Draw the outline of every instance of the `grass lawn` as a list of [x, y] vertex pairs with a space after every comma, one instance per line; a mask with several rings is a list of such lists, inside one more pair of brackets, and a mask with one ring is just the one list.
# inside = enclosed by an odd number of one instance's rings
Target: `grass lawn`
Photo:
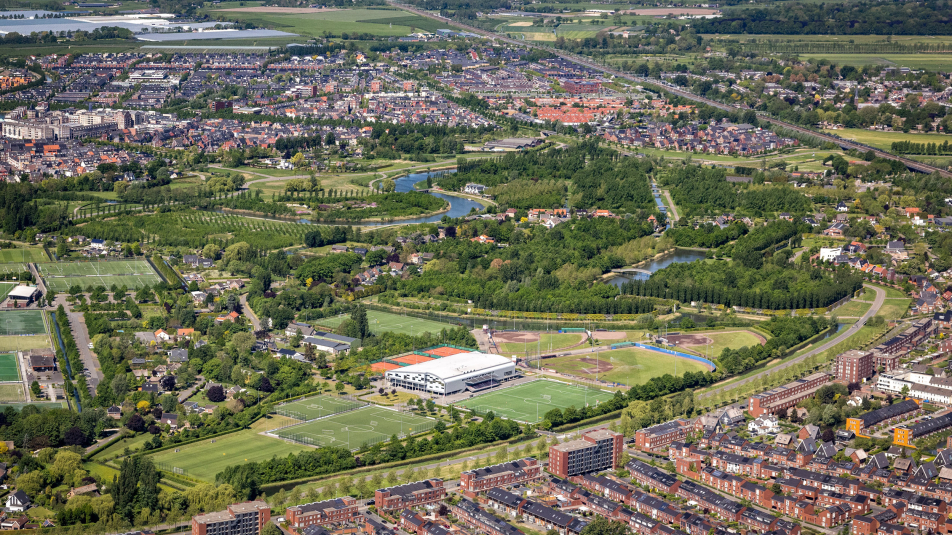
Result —
[[34, 507], [27, 510], [26, 513], [31, 520], [37, 521], [41, 521], [49, 519], [55, 519], [56, 515], [53, 511], [45, 507], [40, 506]]
[[114, 475], [118, 476], [119, 472], [117, 469], [94, 462], [87, 462], [83, 464], [83, 469], [84, 469], [94, 476], [99, 476], [104, 482], [111, 482]]
[[583, 335], [576, 333], [568, 333], [562, 334], [557, 333], [553, 334], [543, 334], [539, 335], [539, 341], [526, 343], [515, 342], [497, 343], [500, 353], [506, 355], [517, 355], [521, 357], [528, 355], [532, 355], [543, 354], [578, 344], [583, 341]]
[[0, 336], [0, 352], [5, 351], [20, 351], [32, 349], [51, 348], [51, 343], [48, 337], [44, 335], [36, 335], [32, 336]]
[[871, 65], [905, 66], [914, 69], [920, 69], [947, 72], [952, 69], [952, 59], [946, 54], [824, 54], [820, 55], [814, 54], [800, 54], [801, 59], [812, 61], [819, 59], [827, 59], [837, 65], [850, 65], [856, 67]]
[[360, 409], [312, 421], [277, 431], [278, 436], [292, 441], [319, 446], [330, 446], [343, 447], [350, 450], [388, 440], [392, 435], [407, 436], [428, 431], [436, 424], [436, 420], [412, 414], [375, 406], [368, 406]]
[[609, 400], [613, 396], [608, 392], [587, 387], [572, 386], [565, 383], [545, 380], [525, 383], [509, 387], [505, 386], [457, 403], [460, 407], [472, 410], [477, 410], [480, 415], [492, 410], [497, 414], [517, 421], [530, 422], [538, 422], [545, 413], [554, 408], [564, 409], [573, 406], [577, 408]]
[[[748, 347], [762, 343], [759, 336], [749, 331], [736, 331], [727, 333], [696, 333], [712, 339], [714, 343], [712, 344], [713, 354], [716, 358], [724, 349], [738, 349], [742, 347]], [[703, 352], [704, 345], [696, 348], [696, 350]]]
[[126, 448], [128, 448], [130, 452], [134, 452], [139, 449], [147, 441], [152, 439], [152, 435], [148, 433], [142, 433], [130, 438], [125, 438], [113, 443], [107, 447], [98, 451], [95, 456], [96, 459], [104, 462], [114, 457], [123, 455]]
[[4, 384], [0, 386], [0, 401], [9, 402], [18, 402], [24, 400], [23, 388], [22, 384]]
[[[222, 15], [228, 19], [254, 22], [264, 27], [314, 37], [322, 36], [325, 31], [337, 36], [345, 32], [367, 33], [379, 36], [404, 36], [411, 33], [411, 26], [419, 28], [425, 25], [429, 26], [428, 20], [401, 10], [375, 9], [344, 9], [315, 13], [257, 13], [215, 10], [214, 15]], [[391, 25], [393, 19], [402, 19]], [[441, 27], [448, 26], [444, 23]]]
[[19, 263], [44, 262], [49, 261], [49, 257], [43, 248], [37, 247], [30, 247], [26, 248], [6, 249], [0, 249], [0, 263]]
[[395, 394], [390, 394], [382, 395], [376, 394], [363, 399], [365, 399], [374, 403], [385, 405], [392, 405], [403, 404], [413, 399], [418, 399], [420, 396], [406, 392], [398, 392]]
[[[442, 323], [434, 320], [422, 319], [410, 316], [405, 316], [374, 310], [368, 310], [367, 314], [370, 328], [373, 333], [386, 332], [391, 332], [417, 335], [427, 332], [438, 335], [444, 328], [449, 329], [454, 326], [449, 323]], [[345, 319], [350, 316], [339, 317], [326, 318], [315, 321], [317, 325], [335, 329]]]
[[[543, 367], [556, 370], [561, 373], [582, 377], [591, 378], [631, 385], [641, 384], [656, 376], [681, 374], [687, 371], [708, 371], [708, 367], [698, 362], [689, 359], [673, 357], [669, 355], [639, 348], [625, 348], [616, 350], [600, 351], [596, 357], [595, 353], [546, 359], [543, 363]], [[596, 361], [598, 365], [596, 374]]]
[[0, 314], [0, 333], [13, 335], [14, 334], [45, 334], [46, 330], [41, 311], [35, 310], [27, 311], [5, 311]]
[[[886, 299], [899, 298], [909, 298], [909, 296], [902, 291], [891, 287], [887, 287], [876, 285], [871, 285], [877, 288], [884, 290], [886, 293]], [[871, 293], [870, 295], [875, 296], [875, 293]]]
[[885, 301], [877, 315], [881, 316], [887, 320], [895, 320], [901, 318], [909, 308], [912, 300], [906, 300], [894, 299]]
[[868, 311], [872, 304], [868, 302], [862, 302], [852, 301], [840, 307], [839, 307], [830, 313], [830, 315], [834, 315], [840, 317], [860, 317]]
[[172, 471], [173, 467], [182, 469], [187, 476], [214, 482], [215, 475], [230, 465], [264, 461], [276, 456], [282, 457], [308, 449], [307, 446], [291, 443], [262, 435], [255, 430], [250, 429], [207, 440], [162, 451], [151, 456], [158, 469]]
[[283, 169], [261, 168], [256, 168], [245, 166], [227, 169], [230, 170], [246, 173], [255, 173], [275, 177], [305, 176], [308, 174], [306, 170], [300, 169]]
[[850, 129], [827, 130], [823, 131], [835, 134], [847, 139], [853, 140], [886, 150], [890, 150], [893, 142], [902, 141], [909, 141], [917, 143], [937, 143], [941, 144], [946, 141], [952, 140], [952, 136], [934, 133], [920, 134], [897, 132], [889, 132], [873, 131], [862, 129]]

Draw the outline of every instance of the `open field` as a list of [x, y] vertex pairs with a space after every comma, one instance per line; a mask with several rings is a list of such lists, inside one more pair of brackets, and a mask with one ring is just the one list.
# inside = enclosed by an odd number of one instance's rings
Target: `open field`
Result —
[[393, 435], [409, 435], [431, 430], [437, 421], [417, 415], [374, 406], [368, 406], [363, 408], [282, 429], [275, 432], [276, 436], [292, 441], [317, 446], [331, 446], [342, 447], [352, 450], [365, 446], [388, 440]]
[[139, 288], [146, 285], [154, 285], [162, 280], [145, 260], [123, 260], [104, 262], [82, 262], [38, 263], [37, 267], [50, 290], [54, 292], [64, 292], [74, 285], [88, 288], [101, 285], [107, 288], [114, 284], [131, 288]]
[[[905, 293], [898, 289], [890, 287], [876, 285], [872, 285], [886, 292], [886, 299], [897, 298], [910, 298]], [[874, 295], [873, 293], [869, 295]]]
[[871, 306], [871, 302], [864, 302], [850, 301], [849, 303], [837, 308], [830, 313], [830, 315], [834, 315], [840, 317], [860, 317], [868, 311]]
[[877, 315], [886, 319], [887, 321], [900, 319], [906, 312], [908, 310], [911, 303], [911, 299], [894, 299], [890, 300], [886, 300]]
[[37, 247], [31, 247], [29, 248], [5, 249], [0, 249], [0, 263], [14, 263], [23, 264], [35, 262], [46, 262], [50, 260], [44, 249]]
[[597, 357], [594, 353], [590, 354], [561, 357], [543, 360], [543, 367], [571, 375], [631, 385], [643, 384], [652, 378], [666, 374], [679, 375], [687, 371], [709, 371], [708, 367], [699, 362], [639, 348], [623, 348], [625, 349], [599, 351]]
[[19, 402], [24, 400], [24, 397], [22, 384], [18, 383], [11, 384], [6, 384], [0, 385], [0, 401], [5, 402]]
[[[740, 330], [731, 332], [724, 332], [698, 333], [698, 335], [709, 338], [712, 342], [712, 354], [716, 357], [725, 349], [737, 349], [765, 343], [765, 339], [761, 334], [745, 330]], [[704, 352], [704, 346], [693, 347], [689, 345], [685, 347], [697, 350], [702, 353]]]
[[[50, 340], [46, 335], [24, 336], [10, 336], [0, 335], [0, 351], [21, 351], [35, 349], [50, 348], [51, 344]], [[0, 333], [3, 333], [2, 329], [0, 329]]]
[[0, 285], [0, 301], [6, 299], [9, 294], [19, 283], [13, 282], [2, 282]]
[[7, 335], [42, 334], [46, 334], [46, 330], [41, 311], [35, 310], [30, 310], [26, 311], [6, 311], [0, 312], [0, 333]]
[[[389, 332], [418, 335], [427, 332], [438, 334], [445, 328], [452, 328], [452, 324], [408, 316], [402, 316], [395, 314], [368, 309], [367, 314], [370, 330], [375, 333]], [[339, 326], [346, 317], [332, 317], [316, 321], [317, 325], [333, 328]]]
[[819, 59], [827, 59], [837, 65], [849, 65], [857, 67], [868, 65], [901, 66], [918, 69], [947, 72], [952, 70], [952, 58], [947, 54], [800, 54], [800, 58], [812, 62]]
[[15, 353], [0, 353], [0, 382], [17, 381], [21, 379], [17, 362], [17, 357]]
[[479, 395], [455, 404], [461, 407], [483, 414], [491, 410], [496, 414], [514, 420], [533, 423], [539, 421], [545, 413], [554, 408], [564, 409], [573, 406], [579, 409], [587, 404], [591, 405], [611, 399], [612, 394], [605, 391], [553, 381], [540, 380], [509, 387], [504, 386], [488, 393]]
[[824, 130], [825, 132], [835, 134], [841, 137], [870, 145], [885, 150], [890, 150], [892, 142], [901, 141], [909, 141], [917, 143], [942, 143], [946, 141], [952, 140], [952, 136], [932, 133], [926, 134], [918, 134], [898, 132], [891, 132], [873, 131], [861, 129], [838, 129], [836, 130]]
[[238, 12], [261, 13], [286, 14], [302, 14], [325, 13], [338, 10], [333, 8], [298, 8], [288, 7], [266, 6], [254, 6], [252, 7], [243, 7], [223, 9], [216, 10], [222, 12]]
[[359, 8], [354, 9], [316, 10], [306, 13], [276, 12], [269, 7], [264, 11], [237, 11], [233, 9], [210, 11], [214, 14], [226, 14], [228, 19], [235, 19], [252, 22], [263, 27], [314, 37], [320, 37], [326, 32], [332, 35], [340, 35], [344, 33], [367, 33], [379, 36], [404, 36], [410, 34], [412, 29], [434, 31], [439, 28], [446, 28], [450, 25], [408, 13], [402, 10], [382, 8], [374, 9]]
[[585, 339], [583, 335], [578, 333], [552, 334], [546, 334], [515, 332], [495, 332], [494, 339], [501, 354], [519, 356], [544, 354], [581, 343]]
[[342, 412], [364, 405], [364, 403], [355, 401], [350, 399], [327, 396], [315, 396], [280, 405], [275, 407], [274, 412], [279, 415], [284, 416], [303, 421], [307, 421]]
[[265, 436], [252, 429], [248, 429], [220, 437], [162, 451], [152, 456], [157, 468], [171, 472], [175, 468], [183, 470], [186, 475], [208, 481], [214, 481], [215, 475], [230, 465], [265, 461], [277, 456], [284, 457], [291, 453], [296, 453], [310, 448], [306, 446]]

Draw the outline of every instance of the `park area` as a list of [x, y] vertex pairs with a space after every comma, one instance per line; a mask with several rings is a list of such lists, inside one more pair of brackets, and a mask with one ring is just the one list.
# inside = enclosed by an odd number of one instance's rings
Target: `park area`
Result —
[[505, 387], [456, 403], [457, 406], [483, 414], [492, 410], [496, 415], [521, 422], [534, 423], [540, 421], [545, 413], [555, 408], [564, 409], [570, 407], [580, 408], [606, 401], [612, 398], [613, 394], [606, 391], [549, 380], [541, 380]]
[[[383, 332], [392, 332], [401, 334], [418, 335], [427, 332], [438, 335], [443, 329], [452, 329], [453, 325], [436, 321], [408, 316], [403, 316], [391, 313], [373, 310], [367, 310], [367, 316], [370, 329], [375, 334]], [[315, 321], [317, 325], [333, 329], [337, 328], [349, 316], [336, 316]]]
[[436, 425], [436, 420], [412, 414], [374, 406], [367, 406], [362, 408], [327, 417], [279, 430], [274, 432], [277, 437], [300, 444], [341, 447], [351, 450], [385, 441], [394, 435], [407, 436], [431, 430]]
[[65, 292], [75, 285], [86, 289], [98, 286], [109, 288], [113, 285], [135, 289], [145, 286], [150, 286], [163, 281], [146, 260], [119, 260], [121, 261], [91, 262], [85, 262], [37, 263], [37, 267], [48, 289], [53, 292]]
[[358, 408], [367, 404], [352, 399], [327, 396], [316, 396], [279, 405], [274, 408], [274, 414], [303, 421], [308, 421]]
[[37, 310], [29, 310], [27, 311], [6, 311], [0, 312], [0, 335], [12, 336], [13, 335], [25, 335], [46, 334], [46, 329], [41, 311]]

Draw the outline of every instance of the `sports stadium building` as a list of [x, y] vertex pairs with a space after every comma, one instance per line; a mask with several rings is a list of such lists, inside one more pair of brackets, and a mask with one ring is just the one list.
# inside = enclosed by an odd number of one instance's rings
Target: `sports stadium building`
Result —
[[411, 390], [425, 391], [442, 395], [449, 395], [467, 390], [476, 392], [515, 378], [519, 376], [511, 359], [500, 355], [475, 352], [465, 352], [387, 371], [385, 376], [390, 385]]

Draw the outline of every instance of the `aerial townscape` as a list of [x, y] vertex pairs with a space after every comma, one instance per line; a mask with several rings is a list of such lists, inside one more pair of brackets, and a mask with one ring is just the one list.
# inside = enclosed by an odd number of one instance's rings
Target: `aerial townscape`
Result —
[[952, 529], [952, 9], [947, 0], [728, 0], [712, 3], [580, 0], [0, 0], [0, 529], [51, 535], [949, 535]]

